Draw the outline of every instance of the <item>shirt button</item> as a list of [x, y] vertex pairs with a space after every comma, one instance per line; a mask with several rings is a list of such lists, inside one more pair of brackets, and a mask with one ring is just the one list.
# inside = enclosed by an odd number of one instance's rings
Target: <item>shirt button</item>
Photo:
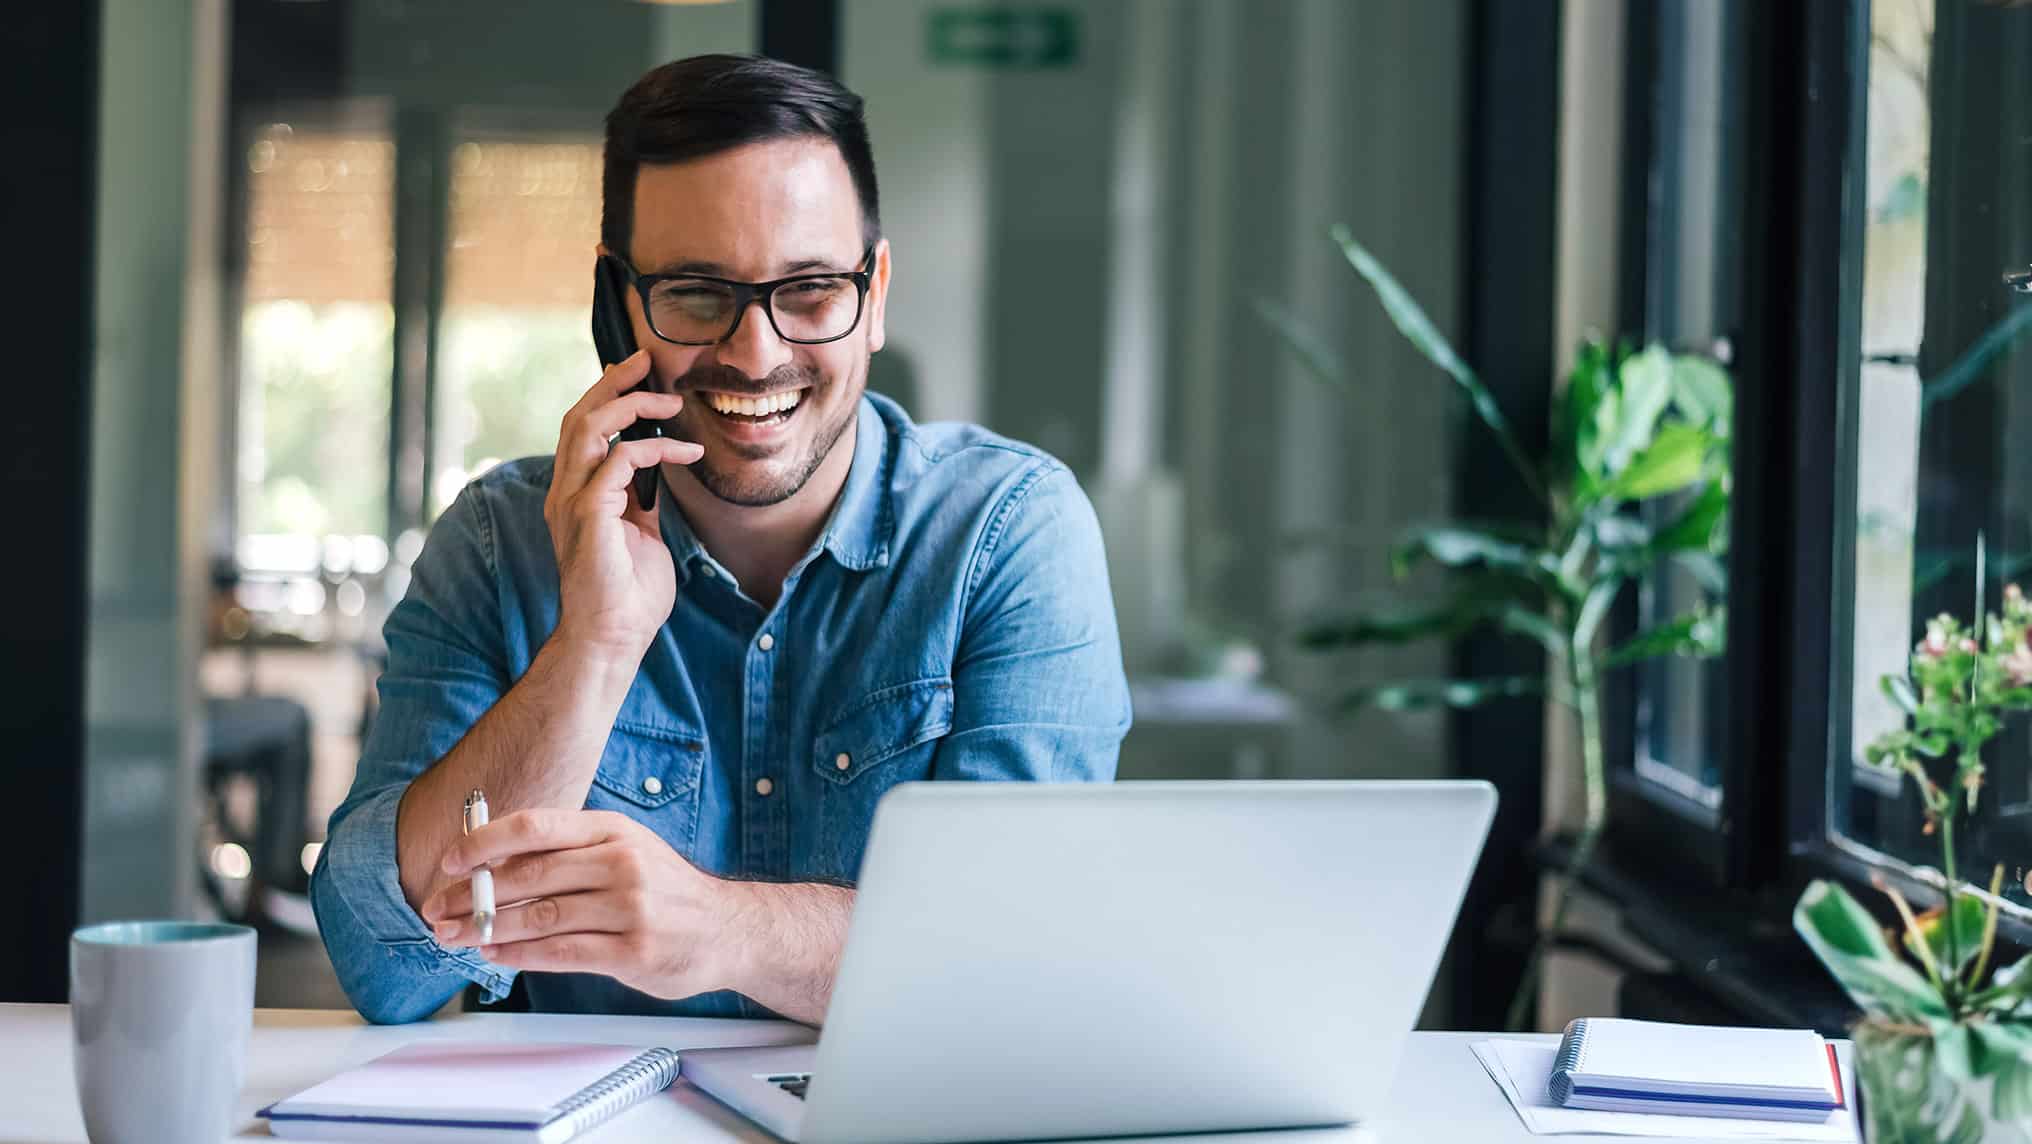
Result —
[[756, 782], [755, 789], [758, 795], [766, 797], [771, 794], [773, 787], [772, 780], [764, 776]]
[[760, 636], [758, 641], [758, 645], [761, 650], [765, 652], [770, 651], [773, 647], [775, 642], [772, 635], [765, 633]]
[[842, 771], [848, 770], [851, 765], [851, 759], [848, 753], [842, 752], [837, 755], [835, 759], [835, 764], [836, 768]]
[[641, 786], [645, 793], [653, 796], [659, 794], [663, 788], [660, 779], [654, 776], [650, 776], [643, 779]]

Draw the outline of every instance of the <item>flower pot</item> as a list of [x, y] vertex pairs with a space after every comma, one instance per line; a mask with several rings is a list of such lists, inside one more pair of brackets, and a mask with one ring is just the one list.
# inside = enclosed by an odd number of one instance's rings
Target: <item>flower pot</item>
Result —
[[1942, 1066], [1941, 1047], [1931, 1034], [1916, 1027], [1868, 1019], [1855, 1029], [1856, 1070], [1861, 1100], [1861, 1116], [1866, 1144], [2032, 1144], [2032, 1114], [2014, 1094], [1998, 1092], [1998, 1075], [1958, 1076]]

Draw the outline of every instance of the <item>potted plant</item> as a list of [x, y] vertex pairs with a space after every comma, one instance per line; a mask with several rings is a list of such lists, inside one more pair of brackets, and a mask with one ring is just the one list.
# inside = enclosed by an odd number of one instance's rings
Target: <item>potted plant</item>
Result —
[[[1542, 506], [1542, 523], [1521, 526], [1450, 523], [1411, 528], [1392, 551], [1392, 564], [1401, 578], [1420, 566], [1439, 569], [1449, 583], [1437, 605], [1350, 613], [1326, 619], [1300, 633], [1303, 646], [1320, 651], [1429, 638], [1452, 638], [1482, 627], [1538, 641], [1551, 658], [1547, 676], [1398, 681], [1356, 688], [1343, 698], [1343, 708], [1469, 707], [1505, 697], [1548, 695], [1574, 712], [1585, 783], [1585, 817], [1569, 861], [1557, 880], [1550, 924], [1539, 933], [1507, 1018], [1510, 1029], [1523, 1028], [1530, 1015], [1546, 950], [1565, 924], [1572, 888], [1596, 849], [1606, 819], [1607, 797], [1600, 690], [1603, 672], [1662, 654], [1715, 655], [1723, 648], [1723, 609], [1704, 606], [1604, 647], [1605, 623], [1625, 588], [1668, 561], [1690, 569], [1715, 599], [1725, 592], [1732, 382], [1718, 363], [1653, 345], [1637, 352], [1592, 339], [1583, 345], [1555, 410], [1549, 449], [1535, 458], [1520, 442], [1493, 396], [1414, 300], [1342, 224], [1330, 232], [1351, 265], [1369, 284], [1398, 330], [1463, 392], [1477, 417]], [[1345, 371], [1328, 347], [1280, 306], [1264, 301], [1257, 308], [1315, 377], [1345, 385]]]
[[1865, 1014], [1854, 1031], [1866, 1137], [1873, 1144], [1930, 1144], [1947, 1141], [2004, 1144], [2032, 1142], [2032, 955], [2007, 966], [1993, 966], [2003, 867], [1993, 870], [1986, 897], [1959, 881], [1955, 849], [1956, 820], [1975, 810], [1983, 782], [1982, 748], [2002, 729], [2007, 713], [2032, 708], [2032, 607], [2014, 584], [2005, 590], [2003, 612], [1986, 614], [1979, 631], [1968, 630], [1950, 614], [1934, 618], [1911, 656], [1909, 675], [1883, 677], [1884, 692], [1908, 714], [1909, 726], [1883, 733], [1865, 748], [1865, 762], [1910, 776], [1921, 797], [1925, 832], [1940, 840], [1944, 905], [1916, 915], [1896, 888], [1876, 879], [1900, 918], [1902, 931], [1887, 931], [1838, 884], [1811, 882], [1794, 909], [1794, 927]]

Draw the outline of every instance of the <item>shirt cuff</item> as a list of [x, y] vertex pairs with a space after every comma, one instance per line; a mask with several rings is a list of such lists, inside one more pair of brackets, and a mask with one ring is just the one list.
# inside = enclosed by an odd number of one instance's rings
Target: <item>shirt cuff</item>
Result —
[[455, 972], [479, 985], [492, 1003], [507, 995], [515, 972], [489, 963], [473, 948], [450, 948], [439, 944], [418, 914], [409, 905], [400, 883], [396, 838], [397, 815], [404, 788], [390, 788], [360, 801], [339, 823], [320, 855], [330, 887], [376, 943], [424, 963], [432, 972]]

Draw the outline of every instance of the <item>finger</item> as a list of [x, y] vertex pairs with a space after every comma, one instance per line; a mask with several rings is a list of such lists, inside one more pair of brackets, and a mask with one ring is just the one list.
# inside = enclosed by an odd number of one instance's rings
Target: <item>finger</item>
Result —
[[543, 808], [514, 811], [458, 839], [446, 852], [441, 864], [444, 874], [459, 878], [480, 865], [498, 863], [517, 855], [592, 846], [617, 836], [615, 820], [624, 817], [610, 812]]
[[[494, 916], [491, 944], [511, 944], [566, 934], [583, 933], [626, 933], [630, 920], [613, 895], [604, 893], [580, 893], [555, 896], [545, 896], [503, 907]], [[454, 917], [434, 926], [434, 935], [441, 945], [480, 945], [480, 936], [471, 919]]]
[[636, 471], [657, 466], [665, 462], [689, 464], [703, 456], [703, 447], [695, 443], [668, 438], [653, 438], [634, 441], [617, 442], [586, 484], [581, 496], [589, 495], [603, 501], [628, 487]]
[[566, 414], [567, 420], [589, 409], [606, 403], [648, 377], [650, 370], [650, 356], [645, 348], [604, 368], [601, 377], [583, 393]]
[[[611, 885], [613, 878], [604, 844], [590, 847], [523, 854], [497, 863], [490, 868], [495, 902], [511, 904], [534, 898], [581, 892]], [[470, 915], [474, 909], [470, 876], [449, 881], [429, 895], [418, 912], [428, 924], [436, 925]]]
[[572, 933], [504, 944], [490, 944], [481, 948], [481, 956], [488, 961], [504, 967], [530, 971], [598, 973], [616, 977], [623, 976], [631, 964], [630, 950], [622, 935], [603, 933]]
[[639, 420], [666, 420], [677, 415], [684, 403], [681, 395], [645, 391], [624, 394], [607, 403], [567, 417], [561, 427], [553, 482], [564, 496], [574, 492], [607, 454], [610, 439]]

